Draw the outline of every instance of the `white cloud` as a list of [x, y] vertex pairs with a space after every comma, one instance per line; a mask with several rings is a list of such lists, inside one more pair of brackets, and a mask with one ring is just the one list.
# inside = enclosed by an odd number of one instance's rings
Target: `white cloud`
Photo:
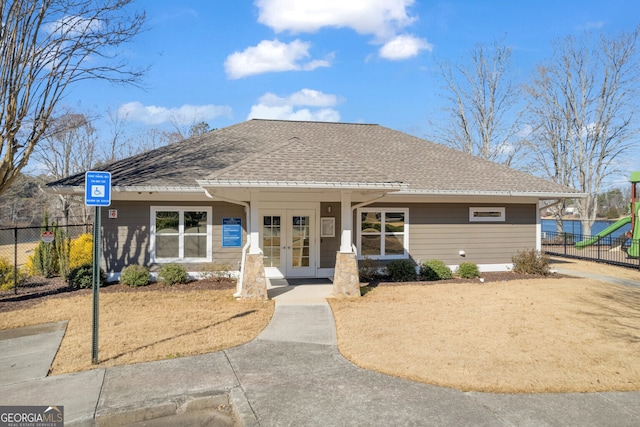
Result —
[[392, 60], [402, 60], [417, 56], [422, 50], [432, 51], [433, 46], [424, 39], [422, 39], [408, 35], [399, 35], [389, 41], [382, 46], [379, 51], [379, 56], [382, 58]]
[[344, 27], [350, 28], [361, 34], [372, 34], [381, 39], [385, 39], [395, 34], [397, 30], [410, 25], [415, 19], [407, 14], [407, 8], [413, 5], [414, 0], [272, 0], [256, 0], [255, 4], [259, 10], [258, 21], [270, 27], [277, 32], [289, 31], [293, 33], [313, 33], [325, 27], [339, 28]]
[[202, 121], [208, 121], [216, 118], [222, 116], [230, 117], [232, 112], [230, 106], [218, 106], [210, 104], [197, 106], [186, 104], [177, 108], [170, 108], [155, 106], [145, 106], [141, 103], [136, 101], [124, 104], [118, 108], [117, 113], [120, 118], [127, 121], [138, 121], [150, 125], [159, 125], [165, 123], [174, 123], [178, 125], [188, 125]]
[[303, 63], [303, 60], [309, 58], [310, 43], [297, 40], [290, 43], [284, 43], [277, 40], [263, 40], [256, 46], [247, 48], [242, 52], [236, 52], [227, 57], [224, 65], [228, 78], [233, 79], [237, 79], [248, 76], [268, 72], [301, 70], [309, 71], [319, 67], [328, 67], [330, 64], [329, 60], [314, 60]]
[[[310, 89], [303, 89], [286, 97], [280, 97], [272, 93], [267, 93], [260, 97], [257, 104], [253, 105], [247, 119], [259, 118], [268, 119], [311, 121], [318, 121], [335, 122], [340, 120], [340, 115], [338, 111], [330, 107], [337, 105], [340, 101], [338, 96]], [[304, 108], [296, 109], [294, 107], [316, 107], [317, 109]]]

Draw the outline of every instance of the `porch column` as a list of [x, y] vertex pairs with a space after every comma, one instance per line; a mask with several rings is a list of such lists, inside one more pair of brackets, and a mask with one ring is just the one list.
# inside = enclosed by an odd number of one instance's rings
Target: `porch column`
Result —
[[267, 285], [265, 273], [263, 255], [260, 246], [260, 205], [257, 193], [251, 191], [251, 197], [248, 215], [250, 219], [249, 224], [249, 236], [250, 244], [249, 253], [245, 255], [244, 268], [242, 274], [242, 288], [240, 298], [243, 300], [268, 300], [267, 289]]
[[352, 248], [353, 240], [353, 215], [351, 207], [351, 192], [345, 191], [341, 193], [341, 241], [340, 250], [336, 256], [336, 260], [333, 284], [333, 292], [336, 297], [360, 297], [360, 290], [358, 268], [356, 256]]

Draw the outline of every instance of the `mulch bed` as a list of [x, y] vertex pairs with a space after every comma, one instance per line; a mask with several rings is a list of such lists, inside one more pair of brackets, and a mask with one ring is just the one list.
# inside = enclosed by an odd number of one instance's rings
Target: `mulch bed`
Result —
[[569, 277], [568, 276], [556, 273], [546, 276], [527, 274], [515, 273], [511, 271], [506, 271], [502, 272], [489, 272], [481, 273], [481, 277], [484, 281], [480, 282], [480, 278], [466, 279], [457, 277], [452, 279], [433, 281], [405, 282], [391, 282], [378, 280], [365, 284], [370, 287], [383, 286], [397, 286], [413, 284], [420, 284], [424, 285], [454, 283], [464, 283], [475, 284], [495, 282], [504, 282], [516, 280], [537, 279], [544, 278], [557, 279]]
[[[61, 298], [92, 293], [91, 289], [71, 289], [63, 278], [56, 277], [52, 278], [32, 277], [18, 287], [17, 294], [13, 289], [6, 291], [0, 291], [0, 312], [16, 310], [27, 308], [40, 302], [47, 298]], [[147, 286], [134, 288], [117, 283], [105, 284], [100, 287], [100, 293], [109, 293], [126, 292], [130, 293], [143, 292], [184, 292], [206, 290], [236, 289], [236, 281], [232, 279], [221, 278], [219, 279], [209, 279], [195, 280], [188, 283], [169, 286], [158, 283], [153, 283]]]

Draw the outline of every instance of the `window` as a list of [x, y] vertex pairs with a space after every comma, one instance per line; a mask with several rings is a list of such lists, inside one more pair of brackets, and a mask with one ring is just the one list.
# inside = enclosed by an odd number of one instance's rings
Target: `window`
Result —
[[360, 231], [358, 246], [358, 252], [361, 257], [368, 257], [374, 259], [395, 259], [407, 257], [408, 239], [408, 209], [390, 208], [362, 208], [358, 210], [358, 227]]
[[155, 262], [212, 262], [212, 215], [210, 207], [175, 207], [151, 207], [151, 259]]
[[505, 222], [505, 207], [469, 207], [469, 222]]

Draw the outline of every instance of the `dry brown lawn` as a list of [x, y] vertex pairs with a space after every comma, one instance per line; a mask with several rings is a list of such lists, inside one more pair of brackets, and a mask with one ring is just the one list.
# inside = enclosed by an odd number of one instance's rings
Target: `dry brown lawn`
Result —
[[[486, 283], [423, 283], [398, 286], [380, 285], [362, 298], [355, 300], [329, 300], [336, 319], [339, 347], [344, 356], [361, 367], [412, 380], [464, 390], [514, 393], [619, 391], [640, 390], [640, 288], [626, 287], [590, 280], [570, 278], [549, 278]], [[581, 268], [595, 273], [640, 278], [636, 271], [615, 267], [577, 263]]]
[[100, 295], [99, 325], [99, 365], [91, 365], [92, 307], [92, 297], [90, 293], [60, 298], [45, 298], [42, 302], [27, 308], [0, 313], [0, 329], [4, 329], [42, 323], [69, 320], [66, 332], [51, 369], [51, 374], [60, 374], [110, 366], [127, 364], [200, 354], [236, 346], [251, 340], [259, 334], [271, 319], [274, 307], [273, 302], [238, 302], [232, 296], [234, 290], [217, 290], [122, 292], [105, 293]]

